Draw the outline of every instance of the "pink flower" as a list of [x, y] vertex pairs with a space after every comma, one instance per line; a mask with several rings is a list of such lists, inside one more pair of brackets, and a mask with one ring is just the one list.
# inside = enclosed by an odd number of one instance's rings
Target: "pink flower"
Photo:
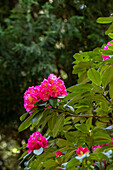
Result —
[[[53, 74], [50, 74], [48, 78], [48, 82], [51, 84], [56, 81], [58, 80], [57, 76]], [[60, 77], [59, 76], [59, 78], [60, 78]]]
[[58, 170], [62, 170], [60, 167]]
[[62, 153], [60, 151], [56, 151], [56, 155], [55, 158], [56, 158], [62, 155]]
[[42, 88], [44, 89], [41, 90], [40, 97], [41, 98], [43, 102], [48, 100], [50, 96], [50, 92], [49, 89]]
[[60, 96], [60, 88], [57, 83], [58, 82], [53, 82], [50, 87], [50, 96], [54, 98], [58, 96]]
[[[108, 47], [111, 45], [113, 45], [113, 42], [112, 44], [113, 39], [112, 41], [109, 42], [108, 42], [106, 46], [104, 46], [104, 49], [110, 49]], [[103, 61], [110, 58], [110, 56], [102, 55], [103, 59]]]
[[43, 82], [41, 82], [41, 89], [45, 88], [46, 90], [48, 88], [49, 84], [48, 80], [46, 80], [45, 77]]
[[90, 152], [87, 147], [84, 148], [80, 146], [79, 145], [78, 150], [76, 150], [77, 155], [80, 156], [85, 155], [83, 154], [88, 154]]
[[49, 144], [46, 138], [42, 136], [39, 132], [37, 132], [33, 133], [31, 136], [30, 134], [30, 138], [28, 140], [27, 146], [28, 150], [28, 153], [32, 152], [33, 150], [40, 149], [42, 146], [44, 148], [48, 146]]

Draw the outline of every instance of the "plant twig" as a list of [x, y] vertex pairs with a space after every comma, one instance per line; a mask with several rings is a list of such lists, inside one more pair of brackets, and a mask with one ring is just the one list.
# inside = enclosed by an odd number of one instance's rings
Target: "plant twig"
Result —
[[66, 116], [73, 117], [93, 117], [102, 118], [106, 118], [110, 119], [111, 117], [102, 116], [92, 115], [86, 115], [88, 114], [84, 115], [86, 114], [82, 115], [80, 115], [76, 114], [78, 115], [74, 114], [69, 114]]

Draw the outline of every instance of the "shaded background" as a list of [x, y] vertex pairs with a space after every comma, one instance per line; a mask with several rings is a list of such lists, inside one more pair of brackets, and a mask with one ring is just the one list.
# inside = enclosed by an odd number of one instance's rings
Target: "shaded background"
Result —
[[76, 84], [77, 76], [72, 74], [73, 64], [72, 66], [74, 52], [89, 51], [105, 43], [109, 40], [107, 36], [103, 35], [108, 26], [104, 25], [100, 25], [96, 23], [96, 19], [101, 16], [110, 16], [112, 12], [113, 1], [111, 0], [62, 0], [5, 0], [1, 0], [0, 3], [0, 169], [7, 170], [15, 170], [20, 169], [18, 165], [18, 158], [22, 152], [18, 148], [26, 142], [30, 133], [28, 129], [18, 134], [18, 127], [20, 123], [19, 118], [25, 111], [23, 104], [23, 96], [28, 87], [38, 85], [45, 77], [46, 79], [51, 72], [59, 76], [65, 81], [66, 87]]

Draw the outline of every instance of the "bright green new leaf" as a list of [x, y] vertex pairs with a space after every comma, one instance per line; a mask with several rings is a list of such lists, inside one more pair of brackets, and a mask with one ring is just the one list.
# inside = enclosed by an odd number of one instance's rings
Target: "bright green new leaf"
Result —
[[20, 118], [21, 121], [23, 121], [29, 113], [30, 112], [27, 112], [23, 114]]
[[113, 22], [113, 17], [100, 17], [97, 19], [97, 23], [99, 23], [104, 24]]
[[109, 33], [113, 32], [113, 22], [109, 27], [105, 33], [105, 35], [108, 35], [109, 37]]
[[113, 38], [113, 33], [109, 33], [108, 35], [112, 40]]
[[101, 85], [101, 78], [100, 73], [93, 68], [89, 69], [87, 73], [90, 80], [94, 83], [99, 86]]

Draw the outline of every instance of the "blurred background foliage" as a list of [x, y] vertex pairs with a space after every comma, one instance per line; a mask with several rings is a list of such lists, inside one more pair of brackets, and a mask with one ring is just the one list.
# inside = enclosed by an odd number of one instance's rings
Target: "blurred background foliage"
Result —
[[93, 0], [92, 1], [88, 0], [40, 0], [1, 0], [0, 3], [0, 111], [1, 115], [0, 124], [0, 129], [1, 133], [0, 140], [0, 168], [4, 170], [9, 169], [19, 169], [19, 167], [15, 167], [17, 164], [17, 158], [21, 152], [17, 148], [26, 140], [29, 134], [27, 130], [23, 133], [19, 135], [18, 131], [19, 117], [25, 111], [23, 105], [23, 95], [26, 89], [30, 86], [37, 85], [51, 73], [58, 75], [64, 80], [67, 87], [76, 84], [77, 76], [72, 74], [72, 68], [73, 56], [76, 52], [89, 51], [96, 47], [100, 46], [108, 41], [108, 37], [103, 34], [107, 25], [100, 25], [96, 23], [96, 19], [101, 16], [110, 16], [112, 13], [113, 0]]

